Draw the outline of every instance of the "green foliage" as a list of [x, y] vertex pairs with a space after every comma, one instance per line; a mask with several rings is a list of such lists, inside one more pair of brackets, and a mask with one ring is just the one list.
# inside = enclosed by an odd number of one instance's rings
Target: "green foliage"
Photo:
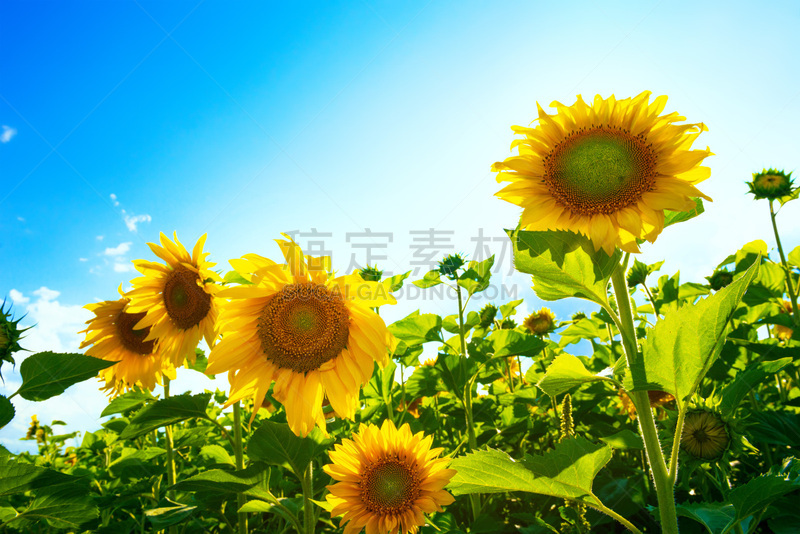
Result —
[[598, 376], [588, 371], [583, 364], [580, 359], [572, 355], [564, 353], [557, 356], [549, 366], [544, 376], [537, 384], [546, 394], [554, 397], [568, 391], [577, 386], [597, 381], [603, 381], [610, 380], [606, 377]]
[[520, 460], [514, 460], [504, 453], [496, 450], [484, 450], [475, 452], [454, 460], [450, 466], [458, 472], [447, 487], [456, 495], [472, 493], [494, 493], [512, 491], [522, 491], [595, 504], [600, 504], [592, 491], [592, 481], [601, 468], [611, 459], [611, 449], [604, 445], [596, 445], [583, 438], [576, 438], [563, 441], [542, 455], [527, 456]]
[[721, 349], [728, 324], [747, 288], [758, 272], [758, 265], [754, 264], [744, 275], [729, 286], [693, 306], [686, 306], [672, 312], [650, 330], [643, 344], [643, 357], [632, 364], [630, 376], [632, 391], [658, 390], [669, 392], [680, 402], [693, 394]]
[[14, 418], [15, 414], [15, 408], [7, 397], [0, 395], [0, 429], [6, 425]]
[[247, 445], [248, 455], [253, 459], [272, 465], [281, 466], [291, 470], [296, 476], [301, 477], [305, 468], [311, 460], [333, 443], [334, 439], [325, 437], [319, 429], [315, 428], [307, 437], [303, 438], [294, 435], [287, 424], [282, 424], [270, 421], [264, 421], [253, 434]]
[[613, 272], [619, 263], [622, 253], [617, 250], [611, 257], [603, 251], [595, 251], [594, 246], [589, 239], [583, 236], [564, 231], [529, 232], [516, 230], [508, 233], [514, 246], [515, 265], [519, 271], [533, 275], [533, 289], [539, 298], [549, 301], [572, 297], [582, 298], [603, 305], [607, 302], [607, 286]]
[[131, 439], [141, 436], [159, 428], [192, 418], [201, 418], [210, 419], [206, 412], [207, 407], [211, 397], [211, 392], [191, 396], [187, 395], [180, 395], [160, 400], [147, 406], [138, 412], [120, 434], [120, 439]]
[[65, 354], [48, 352], [41, 352], [30, 356], [23, 361], [20, 366], [20, 372], [23, 382], [17, 393], [25, 399], [33, 401], [42, 401], [62, 393], [70, 386], [96, 376], [99, 371], [117, 363], [79, 354], [69, 353]]
[[403, 341], [410, 346], [416, 345], [432, 341], [442, 341], [442, 318], [434, 314], [421, 314], [417, 311], [389, 326], [389, 330], [394, 336]]

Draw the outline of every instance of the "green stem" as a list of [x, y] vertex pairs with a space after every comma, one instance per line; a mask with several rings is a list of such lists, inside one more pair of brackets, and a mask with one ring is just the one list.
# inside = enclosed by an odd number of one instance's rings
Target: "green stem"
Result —
[[775, 213], [772, 200], [770, 200], [769, 205], [772, 225], [782, 265], [786, 275], [786, 281], [787, 289], [792, 305], [792, 313], [793, 321], [796, 327], [800, 328], [800, 311], [798, 311], [798, 302], [792, 279], [792, 272], [788, 265], [779, 236], [776, 220], [776, 213]]
[[[477, 443], [474, 424], [472, 402], [472, 381], [468, 379], [463, 395], [463, 402], [465, 409], [466, 425], [467, 429], [469, 449], [473, 451], [477, 449]], [[456, 289], [458, 305], [459, 334], [461, 353], [461, 358], [466, 360], [467, 354], [463, 313], [464, 309], [462, 301], [461, 287], [456, 279]], [[480, 514], [480, 494], [470, 494], [469, 498], [473, 517], [473, 521], [477, 521]]]
[[595, 497], [595, 500], [600, 504], [590, 503], [584, 503], [589, 506], [611, 517], [621, 523], [626, 528], [630, 531], [638, 534], [642, 534], [641, 531], [626, 519], [611, 509], [600, 503], [600, 500]]
[[303, 474], [302, 483], [304, 506], [303, 505], [304, 517], [305, 534], [314, 534], [315, 530], [316, 522], [311, 500], [313, 496], [313, 460], [309, 462], [309, 463]]
[[[234, 418], [233, 427], [234, 438], [233, 440], [236, 468], [238, 472], [244, 469], [242, 434], [241, 405], [238, 400], [233, 406], [233, 414]], [[238, 512], [238, 530], [239, 534], [245, 534], [248, 532], [247, 517], [247, 512]], [[237, 510], [241, 509], [246, 504], [246, 496], [242, 493], [237, 493]]]
[[[176, 483], [176, 471], [173, 446], [173, 438], [172, 425], [165, 425], [166, 445], [167, 467], [168, 482], [170, 487]], [[170, 379], [165, 376], [163, 388], [164, 390], [164, 398], [166, 399], [170, 397]], [[178, 531], [177, 526], [173, 525], [169, 527], [169, 534], [177, 534]], [[168, 499], [174, 500], [174, 491], [168, 491]]]
[[[677, 515], [675, 505], [673, 489], [659, 440], [647, 391], [628, 392], [636, 409], [647, 456], [656, 489], [661, 525], [663, 534], [678, 534]], [[612, 273], [612, 282], [620, 315], [619, 319], [620, 331], [627, 358], [629, 373], [631, 368], [639, 363], [639, 356], [631, 305], [624, 274], [624, 268], [620, 266]]]
[[682, 436], [682, 432], [686, 409], [685, 405], [681, 405], [679, 409], [678, 419], [675, 431], [674, 436], [670, 460], [669, 473], [670, 484], [674, 487], [677, 475], [677, 466], [681, 440]]
[[644, 284], [642, 284], [645, 292], [650, 302], [653, 307], [656, 321], [659, 319], [659, 310], [653, 295], [649, 288]]

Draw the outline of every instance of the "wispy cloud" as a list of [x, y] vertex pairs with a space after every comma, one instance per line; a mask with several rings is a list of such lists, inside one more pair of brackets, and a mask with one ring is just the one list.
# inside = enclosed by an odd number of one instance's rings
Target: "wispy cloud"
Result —
[[91, 316], [90, 312], [78, 305], [63, 305], [57, 300], [61, 292], [43, 286], [32, 292], [34, 300], [15, 289], [10, 289], [9, 294], [14, 304], [20, 307], [20, 311], [27, 314], [26, 323], [36, 325], [26, 333], [23, 346], [28, 350], [34, 352], [46, 350], [57, 352], [72, 352], [77, 351], [82, 337], [78, 332], [84, 328], [85, 321]]
[[117, 199], [117, 198], [116, 194], [112, 193], [111, 192], [110, 197], [114, 206], [119, 206], [119, 202]]
[[84, 258], [83, 257], [79, 258], [79, 261], [82, 262], [87, 262], [88, 260], [88, 258]]
[[150, 215], [146, 214], [138, 215], [127, 215], [123, 209], [123, 214], [126, 226], [132, 232], [136, 231], [138, 223], [143, 222], [151, 222], [152, 219]]
[[108, 256], [121, 256], [127, 253], [131, 249], [132, 242], [124, 242], [115, 247], [109, 247], [104, 250], [103, 255]]
[[2, 133], [0, 133], [0, 142], [5, 143], [9, 142], [17, 133], [16, 129], [6, 125], [2, 125]]
[[128, 263], [124, 263], [120, 261], [116, 261], [113, 266], [115, 272], [129, 272], [133, 270], [132, 265]]
[[105, 238], [104, 237], [103, 235], [98, 235], [97, 237], [96, 235], [96, 240], [101, 241]]

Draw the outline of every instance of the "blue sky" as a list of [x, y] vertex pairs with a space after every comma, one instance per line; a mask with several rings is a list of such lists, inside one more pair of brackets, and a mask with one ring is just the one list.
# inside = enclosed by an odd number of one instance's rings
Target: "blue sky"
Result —
[[[502, 237], [502, 228], [516, 225], [519, 209], [492, 197], [499, 187], [488, 167], [509, 155], [513, 124], [527, 124], [535, 117], [536, 103], [573, 102], [576, 94], [626, 97], [647, 90], [670, 96], [667, 107], [711, 128], [697, 143], [712, 148], [712, 177], [700, 187], [715, 200], [700, 219], [668, 230], [642, 254], [645, 261], [667, 260], [665, 272], [681, 271], [684, 279], [698, 281], [729, 253], [758, 237], [774, 246], [765, 205], [745, 196], [744, 180], [764, 166], [797, 168], [800, 112], [796, 35], [800, 6], [793, 2], [408, 2], [130, 2], [112, 2], [5, 2], [0, 9], [0, 32], [5, 44], [0, 70], [0, 281], [0, 290], [35, 327], [27, 341], [31, 350], [77, 350], [87, 302], [116, 298], [116, 288], [132, 279], [130, 259], [151, 258], [146, 243], [174, 230], [187, 247], [208, 232], [207, 251], [226, 270], [227, 260], [252, 251], [276, 258], [275, 236], [285, 230], [328, 232], [325, 244], [340, 271], [366, 260], [358, 242], [384, 243], [382, 266], [397, 273], [414, 267], [413, 231], [449, 231], [441, 251], [475, 255], [475, 236]], [[65, 419], [78, 429], [95, 428], [103, 400], [92, 382], [69, 390], [68, 401], [37, 404], [15, 399], [19, 417], [0, 433], [0, 442], [15, 449], [32, 412], [44, 420]], [[384, 315], [393, 321], [416, 309], [444, 314], [452, 312], [453, 301], [408, 299]], [[508, 256], [495, 278], [525, 297], [524, 312], [540, 307], [525, 277], [508, 275]], [[780, 217], [785, 245], [790, 249], [800, 243], [800, 208], [790, 203]], [[550, 306], [563, 318], [583, 305], [563, 300]], [[15, 390], [19, 377], [4, 366], [5, 395]], [[365, 230], [392, 234], [392, 239], [350, 237]], [[205, 387], [186, 378], [185, 387]], [[491, 244], [499, 255], [502, 241]]]

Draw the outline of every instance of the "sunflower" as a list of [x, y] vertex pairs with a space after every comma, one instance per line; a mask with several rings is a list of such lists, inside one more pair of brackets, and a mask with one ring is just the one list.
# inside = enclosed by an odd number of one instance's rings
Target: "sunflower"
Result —
[[405, 424], [398, 430], [390, 420], [384, 420], [382, 427], [361, 425], [352, 440], [344, 439], [329, 455], [332, 463], [322, 467], [337, 483], [327, 486], [330, 493], [327, 498], [332, 518], [344, 513], [340, 526], [344, 526], [344, 534], [356, 534], [366, 527], [366, 533], [414, 533], [425, 524], [424, 514], [440, 511], [455, 499], [443, 488], [455, 474], [455, 470], [446, 468], [450, 458], [437, 458], [443, 449], [431, 449], [432, 437], [419, 433], [412, 435], [409, 425]]
[[543, 308], [540, 310], [530, 315], [524, 320], [523, 324], [532, 334], [539, 335], [544, 335], [555, 329], [555, 316], [551, 310], [547, 308]]
[[231, 391], [227, 406], [250, 395], [259, 403], [274, 380], [273, 397], [284, 404], [288, 423], [294, 433], [305, 437], [316, 425], [325, 430], [325, 418], [322, 408], [323, 397], [327, 396], [334, 411], [342, 417], [353, 419], [360, 389], [371, 377], [375, 360], [382, 366], [387, 363], [394, 343], [384, 322], [371, 308], [396, 301], [380, 282], [366, 281], [358, 274], [334, 278], [329, 257], [304, 257], [301, 248], [291, 240], [277, 240], [286, 261], [285, 266], [254, 254], [230, 262], [237, 273], [250, 283], [220, 291], [219, 296], [230, 300], [223, 304], [218, 325], [221, 339], [211, 351], [206, 372], [212, 374], [228, 371]]
[[145, 316], [145, 312], [131, 313], [125, 309], [129, 302], [125, 297], [116, 301], [105, 301], [84, 306], [96, 315], [86, 323], [88, 327], [79, 333], [86, 333], [85, 340], [81, 343], [80, 348], [89, 347], [85, 354], [101, 359], [118, 363], [100, 371], [100, 376], [106, 384], [102, 389], [115, 396], [135, 386], [149, 390], [153, 390], [156, 384], [162, 384], [162, 375], [175, 379], [175, 369], [171, 362], [163, 358], [156, 340], [149, 339], [150, 328], [137, 329], [136, 325]]
[[726, 425], [716, 413], [709, 411], [691, 411], [686, 414], [681, 439], [681, 447], [692, 456], [699, 459], [710, 460], [717, 458], [727, 449], [730, 442], [730, 437]]
[[708, 129], [702, 124], [674, 124], [685, 119], [675, 112], [660, 116], [668, 98], [662, 95], [650, 103], [650, 92], [644, 92], [634, 98], [616, 100], [613, 95], [607, 99], [596, 96], [590, 106], [578, 94], [576, 103], [570, 107], [553, 101], [557, 114], [549, 115], [538, 105], [538, 124], [534, 127], [511, 127], [514, 132], [526, 136], [511, 143], [519, 148], [519, 155], [494, 164], [491, 169], [499, 174], [496, 180], [512, 182], [496, 194], [502, 199], [522, 207], [520, 228], [530, 230], [568, 230], [589, 236], [597, 250], [602, 247], [609, 254], [617, 247], [629, 252], [639, 252], [637, 241], [643, 239], [653, 242], [664, 227], [664, 210], [688, 211], [695, 208], [694, 196], [710, 199], [693, 186], [710, 176], [710, 169], [699, 165], [711, 152], [707, 150], [689, 150], [699, 133]]
[[136, 326], [139, 330], [150, 326], [150, 333], [145, 341], [159, 339], [161, 354], [176, 366], [180, 366], [186, 357], [193, 362], [195, 358], [195, 350], [202, 336], [211, 347], [215, 336], [215, 323], [218, 312], [215, 296], [218, 287], [213, 283], [222, 281], [210, 268], [217, 264], [205, 261], [207, 254], [202, 252], [206, 234], [198, 240], [190, 256], [174, 234], [174, 243], [161, 232], [160, 236], [161, 246], [148, 242], [150, 249], [167, 264], [142, 260], [134, 261], [135, 268], [144, 275], [131, 281], [134, 287], [124, 295], [130, 299], [128, 313], [147, 313]]
[[793, 193], [793, 180], [791, 177], [791, 172], [787, 173], [782, 170], [771, 168], [764, 169], [759, 173], [753, 173], [751, 182], [746, 182], [755, 199], [763, 199], [776, 200]]

